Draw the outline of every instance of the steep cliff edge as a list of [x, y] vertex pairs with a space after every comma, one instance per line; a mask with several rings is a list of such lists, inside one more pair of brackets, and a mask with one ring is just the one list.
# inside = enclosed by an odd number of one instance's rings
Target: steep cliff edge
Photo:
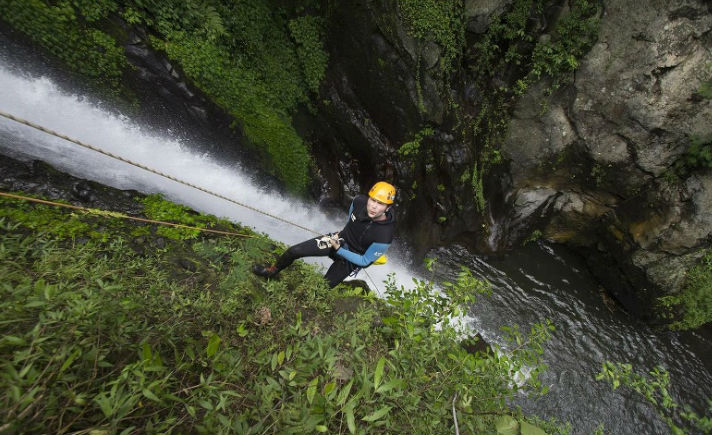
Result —
[[606, 1], [598, 41], [584, 59], [571, 87], [550, 99], [548, 112], [536, 113], [537, 102], [544, 98], [538, 90], [528, 93], [517, 105], [503, 149], [511, 159], [512, 185], [507, 194], [510, 242], [514, 242], [517, 234], [539, 227], [547, 238], [585, 249], [589, 263], [607, 288], [632, 311], [646, 316], [659, 295], [680, 293], [687, 272], [709, 249], [712, 233], [712, 175], [707, 167], [684, 168], [692, 141], [708, 141], [712, 134], [712, 102], [699, 93], [705, 82], [712, 78], [712, 15], [708, 6], [699, 1], [632, 5], [628, 2]]
[[[332, 200], [363, 187], [376, 176], [393, 178], [400, 184], [402, 221], [416, 248], [455, 240], [466, 241], [478, 250], [501, 250], [535, 236], [571, 246], [583, 252], [602, 283], [631, 311], [651, 321], [659, 297], [681, 293], [687, 273], [709, 250], [712, 231], [712, 176], [709, 162], [698, 155], [708, 153], [712, 127], [712, 105], [705, 89], [712, 77], [712, 15], [709, 4], [699, 1], [641, 4], [613, 0], [600, 2], [472, 1], [459, 5], [455, 19], [435, 3], [420, 2], [448, 23], [455, 37], [438, 39], [437, 27], [430, 22], [434, 34], [418, 37], [418, 27], [408, 17], [408, 2], [354, 2], [335, 11], [329, 43], [331, 59], [317, 128], [307, 132], [326, 168], [336, 169], [323, 172]], [[596, 6], [597, 39], [577, 60], [562, 23], [583, 8]], [[577, 68], [542, 75], [557, 61], [556, 42], [568, 49], [565, 61]], [[483, 63], [486, 48], [496, 46], [495, 60]], [[551, 56], [544, 68], [538, 65], [543, 46]], [[501, 68], [503, 57], [515, 59]], [[454, 45], [459, 55], [447, 57]], [[482, 64], [492, 69], [482, 75]], [[523, 35], [509, 36], [513, 29]]]

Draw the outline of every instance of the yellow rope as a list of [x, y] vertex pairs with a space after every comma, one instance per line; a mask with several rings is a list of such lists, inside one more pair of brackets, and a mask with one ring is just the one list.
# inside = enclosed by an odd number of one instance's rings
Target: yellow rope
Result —
[[118, 212], [89, 208], [34, 198], [4, 192], [0, 192], [0, 196], [15, 199], [33, 202], [48, 205], [61, 207], [98, 215], [138, 221], [146, 223], [156, 224], [175, 227], [225, 235], [229, 235], [249, 238], [255, 236], [233, 232], [216, 230], [189, 226], [175, 223], [149, 219], [131, 216]]
[[320, 235], [321, 233], [288, 220], [232, 199], [225, 196], [193, 184], [179, 179], [172, 176], [138, 163], [77, 140], [29, 121], [13, 116], [15, 115], [0, 111], [0, 115], [6, 118], [33, 128], [102, 154], [115, 159], [142, 169], [171, 180], [206, 193], [256, 212], [315, 234]]

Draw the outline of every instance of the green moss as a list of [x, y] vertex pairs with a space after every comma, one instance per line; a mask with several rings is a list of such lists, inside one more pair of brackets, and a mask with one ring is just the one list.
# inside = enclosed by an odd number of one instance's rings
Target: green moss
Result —
[[295, 41], [298, 57], [303, 73], [304, 79], [309, 89], [314, 93], [318, 93], [319, 86], [325, 74], [328, 61], [328, 55], [325, 51], [322, 42], [323, 38], [322, 33], [322, 29], [324, 25], [320, 18], [312, 16], [302, 16], [289, 21], [289, 28], [291, 35]]
[[440, 63], [441, 71], [446, 73], [453, 70], [453, 61], [462, 54], [465, 43], [463, 9], [462, 1], [416, 0], [398, 0], [400, 15], [409, 34], [420, 41], [434, 42], [443, 50]]
[[38, 232], [51, 234], [61, 239], [87, 235], [91, 233], [99, 234], [91, 231], [91, 226], [82, 219], [78, 213], [66, 213], [56, 207], [40, 204], [35, 204], [20, 200], [6, 198], [2, 197], [0, 200], [0, 218], [7, 220], [27, 229]]
[[660, 299], [660, 303], [668, 310], [676, 310], [681, 312], [680, 320], [676, 320], [670, 325], [674, 329], [692, 329], [697, 328], [712, 321], [712, 251], [709, 251], [696, 266], [692, 267], [687, 273], [686, 280], [683, 289], [679, 295], [667, 296]]
[[33, 40], [76, 72], [80, 73], [90, 78], [96, 84], [107, 88], [117, 94], [120, 88], [122, 75], [128, 67], [128, 62], [121, 48], [113, 37], [98, 28], [91, 27], [91, 23], [100, 22], [118, 7], [113, 1], [101, 1], [97, 2], [61, 0], [49, 3], [41, 0], [0, 0], [1, 19]]
[[703, 82], [698, 91], [699, 94], [703, 97], [707, 99], [712, 99], [712, 80], [708, 80], [708, 81]]
[[[214, 216], [197, 213], [186, 207], [166, 200], [159, 194], [151, 194], [142, 198], [141, 201], [144, 205], [144, 213], [149, 219], [180, 224], [197, 228], [212, 228], [217, 226], [224, 227], [232, 227], [235, 225], [224, 219], [219, 219]], [[197, 229], [179, 228], [167, 226], [157, 226], [156, 233], [175, 240], [196, 239], [202, 232]]]
[[484, 213], [486, 209], [486, 201], [484, 197], [483, 176], [483, 172], [480, 168], [479, 170], [476, 162], [472, 170], [472, 175], [470, 180], [470, 184], [474, 193], [475, 204], [477, 209], [480, 213]]

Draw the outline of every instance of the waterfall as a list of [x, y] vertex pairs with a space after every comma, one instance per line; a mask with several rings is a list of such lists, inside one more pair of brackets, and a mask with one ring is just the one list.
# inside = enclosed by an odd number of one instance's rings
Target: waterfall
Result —
[[[342, 219], [330, 217], [315, 206], [261, 186], [249, 176], [239, 164], [222, 164], [215, 156], [195, 151], [197, 147], [188, 140], [169, 132], [154, 131], [150, 126], [140, 125], [129, 118], [87, 98], [65, 92], [47, 77], [21, 76], [0, 64], [0, 110], [86, 143], [269, 213], [322, 233], [340, 230], [346, 223], [346, 210]], [[120, 189], [134, 189], [144, 193], [160, 193], [168, 199], [200, 211], [238, 222], [281, 242], [291, 244], [305, 240], [314, 235], [299, 228], [154, 174], [5, 118], [0, 118], [1, 151], [19, 158], [43, 160], [68, 173]], [[371, 279], [381, 291], [388, 274], [395, 273], [398, 280], [407, 284], [411, 282], [411, 275], [396, 253], [390, 251], [387, 265], [368, 267], [368, 278], [363, 271], [357, 277], [371, 283]], [[329, 259], [313, 258], [307, 261], [324, 265], [330, 264]]]

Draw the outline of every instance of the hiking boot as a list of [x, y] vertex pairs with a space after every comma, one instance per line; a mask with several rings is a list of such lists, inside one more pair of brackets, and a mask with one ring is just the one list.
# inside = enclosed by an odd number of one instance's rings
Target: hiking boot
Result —
[[254, 265], [252, 268], [252, 272], [257, 275], [267, 278], [272, 278], [277, 274], [277, 270], [276, 265], [267, 266], [259, 265]]

